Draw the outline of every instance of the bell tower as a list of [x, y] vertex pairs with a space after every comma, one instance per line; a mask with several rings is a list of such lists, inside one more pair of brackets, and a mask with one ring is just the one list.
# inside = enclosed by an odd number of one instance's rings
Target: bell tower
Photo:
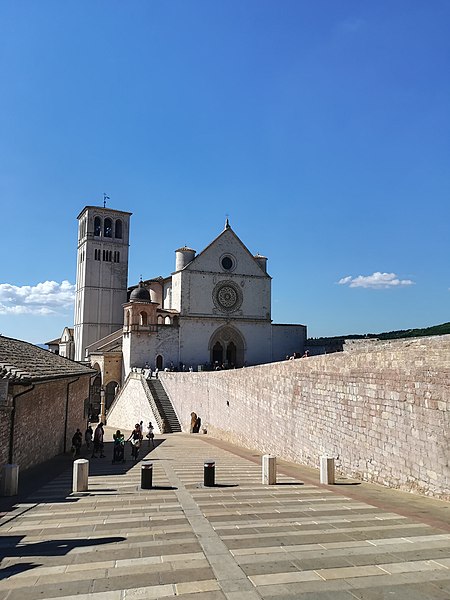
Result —
[[78, 241], [74, 328], [75, 350], [75, 360], [80, 361], [85, 359], [87, 346], [123, 327], [123, 304], [127, 302], [127, 285], [130, 213], [104, 207], [86, 206], [78, 216]]

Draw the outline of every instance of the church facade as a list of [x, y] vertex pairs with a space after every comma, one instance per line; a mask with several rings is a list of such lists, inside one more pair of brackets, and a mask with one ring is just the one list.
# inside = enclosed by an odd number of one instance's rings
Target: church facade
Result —
[[223, 230], [200, 254], [185, 245], [175, 251], [174, 271], [169, 275], [146, 279], [133, 286], [127, 286], [129, 227], [131, 213], [100, 207], [86, 206], [78, 217], [78, 251], [74, 334], [76, 360], [87, 360], [101, 372], [102, 388], [106, 390], [108, 407], [114, 395], [113, 391], [124, 382], [131, 371], [146, 369], [196, 370], [240, 367], [282, 360], [288, 355], [303, 353], [307, 328], [303, 325], [275, 325], [271, 319], [271, 278], [267, 271], [267, 258], [260, 255], [252, 255], [227, 222]]

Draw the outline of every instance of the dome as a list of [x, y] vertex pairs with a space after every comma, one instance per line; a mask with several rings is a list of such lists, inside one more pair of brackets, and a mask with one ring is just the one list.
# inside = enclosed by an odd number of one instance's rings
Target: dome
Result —
[[134, 289], [133, 290], [130, 295], [130, 301], [150, 302], [151, 301], [150, 297], [150, 293], [144, 285], [142, 281], [140, 281], [139, 286]]

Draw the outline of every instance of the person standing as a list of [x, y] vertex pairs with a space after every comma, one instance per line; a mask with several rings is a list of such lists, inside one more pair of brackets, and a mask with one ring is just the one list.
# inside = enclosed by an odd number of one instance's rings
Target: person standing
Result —
[[73, 456], [74, 458], [78, 458], [80, 456], [80, 452], [82, 444], [82, 434], [79, 428], [78, 427], [72, 439], [72, 448]]
[[103, 442], [104, 436], [103, 423], [100, 421], [95, 430], [94, 434], [94, 438], [92, 458], [97, 458], [96, 454], [100, 451], [100, 458], [103, 458], [105, 456], [103, 452], [104, 446], [104, 440]]

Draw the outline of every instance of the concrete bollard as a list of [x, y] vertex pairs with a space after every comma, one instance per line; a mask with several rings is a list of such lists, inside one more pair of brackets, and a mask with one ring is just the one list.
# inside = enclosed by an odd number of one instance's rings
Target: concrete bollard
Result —
[[335, 482], [335, 471], [334, 458], [326, 456], [320, 456], [320, 483], [327, 485], [333, 485]]
[[213, 487], [215, 484], [215, 461], [211, 460], [208, 460], [204, 461], [204, 486], [207, 487]]
[[76, 459], [73, 464], [73, 481], [72, 492], [81, 492], [88, 491], [88, 485], [89, 463], [88, 459]]
[[262, 456], [262, 485], [276, 485], [276, 456], [268, 454]]
[[152, 489], [153, 462], [144, 461], [141, 465], [141, 489]]
[[7, 464], [3, 466], [2, 473], [2, 477], [1, 496], [14, 496], [18, 494], [19, 467], [19, 465], [15, 464]]

